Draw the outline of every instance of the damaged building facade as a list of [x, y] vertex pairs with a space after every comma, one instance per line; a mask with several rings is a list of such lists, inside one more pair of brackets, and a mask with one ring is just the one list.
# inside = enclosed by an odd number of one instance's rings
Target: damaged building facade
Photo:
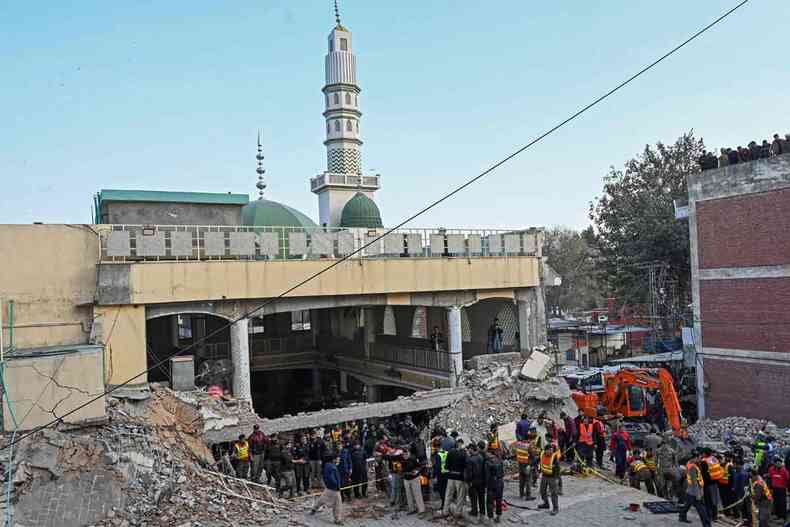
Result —
[[[467, 358], [493, 351], [526, 351], [547, 342], [543, 288], [560, 280], [544, 263], [542, 229], [385, 229], [375, 197], [381, 185], [381, 175], [362, 175], [360, 93], [350, 31], [338, 22], [328, 36], [325, 74], [326, 170], [306, 182], [318, 201], [318, 224], [299, 210], [264, 197], [263, 149], [259, 138], [256, 158], [259, 196], [143, 190], [102, 190], [94, 196], [95, 223], [82, 225], [0, 225], [0, 295], [8, 387], [4, 416], [7, 430], [14, 427], [11, 411], [25, 417], [19, 428], [31, 428], [60, 416], [113, 385], [140, 387], [155, 381], [171, 382], [179, 390], [196, 385], [223, 385], [237, 398], [251, 400], [258, 414], [269, 417], [341, 403], [345, 400], [387, 401], [413, 391], [454, 386]], [[101, 419], [105, 412], [102, 400], [65, 420]]]
[[787, 401], [790, 385], [790, 317], [787, 310], [790, 293], [790, 153], [689, 175], [689, 215], [695, 339], [697, 349], [698, 407], [701, 415], [716, 418], [737, 415], [771, 420], [782, 425], [790, 425], [790, 406]]

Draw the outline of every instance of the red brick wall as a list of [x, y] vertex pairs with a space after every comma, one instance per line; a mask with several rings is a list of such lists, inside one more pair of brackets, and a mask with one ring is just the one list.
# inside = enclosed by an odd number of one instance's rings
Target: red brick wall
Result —
[[790, 366], [780, 366], [776, 365], [712, 359], [704, 358], [705, 381], [709, 384], [709, 390], [706, 395], [707, 415], [713, 418], [718, 418], [736, 415], [754, 418], [770, 419], [781, 426], [790, 426]]
[[710, 347], [782, 352], [790, 355], [790, 278], [770, 278], [764, 279], [714, 280], [700, 280], [700, 299], [703, 346]]
[[790, 189], [698, 202], [696, 208], [700, 268], [736, 267], [790, 264]]

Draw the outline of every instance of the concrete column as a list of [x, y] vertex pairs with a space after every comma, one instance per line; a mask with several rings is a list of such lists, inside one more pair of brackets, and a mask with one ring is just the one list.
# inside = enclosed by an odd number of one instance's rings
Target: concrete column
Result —
[[457, 384], [457, 377], [463, 372], [462, 339], [462, 333], [461, 312], [459, 306], [452, 306], [448, 308], [448, 346], [450, 369], [450, 386], [454, 388]]
[[312, 390], [314, 396], [319, 397], [322, 395], [322, 387], [320, 371], [316, 366], [312, 370]]
[[367, 402], [372, 403], [379, 402], [379, 393], [378, 386], [374, 385], [366, 385], [367, 397]]
[[171, 329], [171, 346], [174, 348], [178, 347], [179, 343], [179, 334], [178, 315], [170, 315]]
[[520, 353], [527, 353], [531, 350], [532, 332], [529, 325], [530, 309], [528, 302], [519, 299], [516, 304], [517, 306], [517, 315], [520, 338]]
[[342, 371], [339, 372], [340, 384], [340, 392], [343, 393], [347, 393], [348, 391], [348, 376], [346, 372]]
[[535, 337], [536, 345], [540, 346], [548, 344], [547, 331], [547, 322], [545, 305], [544, 288], [541, 286], [535, 288], [535, 308]]
[[251, 400], [250, 360], [249, 353], [249, 319], [245, 318], [230, 326], [230, 338], [231, 358], [233, 366], [233, 384], [232, 388], [235, 397], [239, 399]]

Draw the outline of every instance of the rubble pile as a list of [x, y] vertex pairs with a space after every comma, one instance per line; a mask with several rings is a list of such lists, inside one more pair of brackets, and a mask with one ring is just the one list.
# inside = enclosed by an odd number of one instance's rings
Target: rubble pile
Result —
[[430, 422], [429, 432], [439, 425], [449, 431], [454, 430], [476, 441], [484, 439], [492, 422], [501, 425], [518, 420], [523, 412], [532, 419], [536, 418], [541, 412], [545, 412], [549, 418], [559, 422], [559, 412], [564, 411], [570, 415], [576, 415], [577, 409], [571, 397], [570, 389], [564, 380], [557, 378], [547, 378], [541, 381], [526, 380], [522, 367], [508, 362], [504, 364], [493, 362], [480, 369], [464, 371], [459, 381], [459, 386], [469, 389], [468, 395], [440, 411]]
[[702, 445], [720, 443], [724, 446], [729, 445], [732, 440], [743, 446], [751, 446], [756, 439], [758, 433], [762, 431], [769, 437], [773, 438], [772, 442], [776, 448], [790, 447], [790, 429], [783, 429], [770, 421], [758, 419], [752, 419], [736, 416], [716, 420], [708, 419], [701, 420], [689, 427], [689, 436]]

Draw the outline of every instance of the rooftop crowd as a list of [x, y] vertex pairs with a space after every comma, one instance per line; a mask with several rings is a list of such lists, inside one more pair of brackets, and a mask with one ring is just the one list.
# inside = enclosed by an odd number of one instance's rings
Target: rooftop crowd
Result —
[[771, 142], [765, 139], [760, 143], [753, 141], [749, 142], [746, 147], [740, 146], [736, 148], [721, 148], [718, 156], [712, 152], [704, 151], [698, 162], [703, 171], [748, 162], [759, 159], [763, 159], [778, 155], [790, 153], [790, 133], [781, 138], [778, 134], [774, 134]]

